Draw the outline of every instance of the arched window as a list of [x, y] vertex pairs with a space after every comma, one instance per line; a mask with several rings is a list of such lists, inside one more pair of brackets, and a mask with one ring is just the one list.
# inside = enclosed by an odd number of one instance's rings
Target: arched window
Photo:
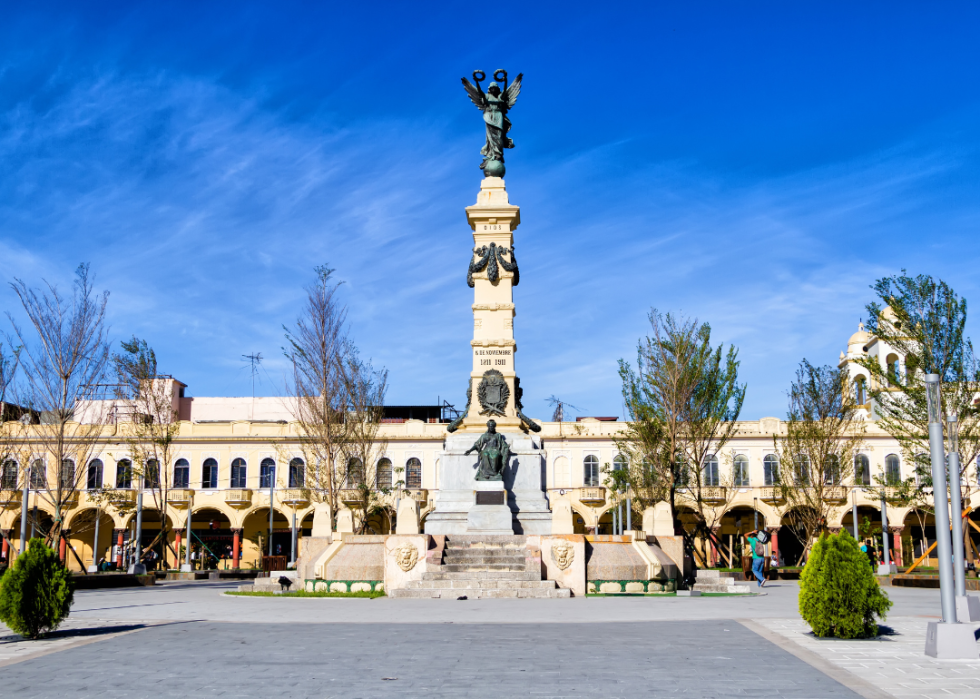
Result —
[[561, 488], [569, 488], [571, 485], [571, 477], [569, 459], [565, 456], [558, 456], [554, 462], [554, 487]]
[[854, 382], [855, 396], [855, 400], [857, 404], [862, 406], [867, 403], [867, 390], [865, 377], [859, 375]]
[[61, 467], [59, 475], [60, 486], [63, 491], [69, 491], [75, 488], [75, 478], [76, 472], [74, 460], [66, 459], [61, 462]]
[[599, 486], [599, 463], [598, 458], [594, 455], [587, 455], [584, 460], [584, 482], [585, 486]]
[[824, 460], [823, 474], [824, 484], [830, 486], [840, 485], [841, 477], [840, 461], [837, 455], [830, 454]]
[[218, 463], [216, 459], [212, 458], [208, 458], [203, 462], [202, 469], [202, 489], [215, 489], [219, 486], [217, 484], [218, 478]]
[[764, 457], [764, 484], [767, 486], [773, 486], [779, 484], [779, 462], [778, 457], [774, 454], [769, 454]]
[[901, 382], [900, 365], [898, 356], [894, 354], [889, 354], [886, 359], [886, 370], [888, 381], [891, 386], [897, 386]]
[[190, 465], [187, 459], [181, 458], [176, 461], [174, 467], [173, 488], [189, 488], [190, 474]]
[[383, 458], [378, 461], [376, 469], [376, 482], [379, 489], [387, 490], [393, 488], [393, 466], [391, 461], [387, 458]]
[[703, 468], [703, 484], [707, 487], [716, 487], [720, 485], [719, 470], [719, 464], [717, 456], [711, 455], [705, 460]]
[[810, 461], [808, 456], [803, 454], [797, 454], [793, 460], [793, 474], [794, 480], [797, 485], [808, 485], [810, 482]]
[[734, 458], [733, 467], [733, 485], [736, 487], [746, 487], [750, 485], [749, 472], [749, 461], [747, 455], [738, 455]]
[[894, 454], [891, 454], [886, 456], [885, 463], [886, 468], [885, 471], [886, 483], [889, 485], [897, 485], [902, 481], [900, 460], [898, 456]]
[[117, 461], [116, 468], [116, 488], [123, 489], [128, 489], [132, 487], [132, 464], [130, 460], [126, 459]]
[[88, 465], [86, 484], [88, 490], [97, 490], [102, 488], [104, 465], [100, 459], [92, 459]]
[[274, 459], [267, 457], [260, 462], [260, 479], [259, 488], [266, 488], [275, 487], [276, 471], [276, 464]]
[[236, 489], [243, 489], [247, 487], [247, 462], [242, 458], [235, 458], [231, 464], [231, 482], [230, 487]]
[[870, 485], [870, 464], [867, 456], [862, 454], [855, 455], [855, 471], [854, 480], [856, 485]]
[[291, 460], [289, 466], [289, 488], [301, 488], [305, 487], [305, 463], [303, 459], [297, 457]]
[[160, 487], [160, 472], [158, 459], [149, 459], [146, 463], [144, 477], [144, 488], [154, 489]]
[[362, 461], [356, 457], [352, 457], [348, 459], [344, 484], [344, 488], [352, 489], [361, 487], [364, 483], [364, 469]]
[[409, 489], [422, 489], [422, 466], [421, 461], [417, 458], [413, 457], [408, 460], [406, 466], [406, 487]]
[[0, 489], [5, 490], [18, 490], [18, 463], [12, 460], [8, 460], [3, 463], [2, 474], [0, 477]]
[[690, 483], [690, 470], [686, 459], [684, 455], [679, 453], [676, 457], [675, 462], [675, 467], [677, 475], [677, 485], [681, 487], [687, 487]]
[[619, 454], [614, 457], [613, 462], [613, 469], [616, 471], [626, 469], [628, 465], [628, 461], [624, 455]]

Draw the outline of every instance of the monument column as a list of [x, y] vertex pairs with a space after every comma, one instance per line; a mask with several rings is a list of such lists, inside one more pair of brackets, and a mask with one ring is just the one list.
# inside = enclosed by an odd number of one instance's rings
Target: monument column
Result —
[[475, 86], [463, 78], [463, 85], [474, 104], [483, 113], [486, 141], [481, 149], [483, 177], [475, 204], [464, 209], [475, 243], [467, 262], [467, 285], [473, 289], [472, 363], [466, 390], [466, 406], [461, 416], [448, 426], [445, 447], [439, 458], [438, 490], [434, 510], [426, 517], [426, 534], [547, 534], [551, 532], [551, 513], [545, 493], [545, 461], [539, 438], [531, 434], [542, 428], [522, 413], [522, 391], [515, 364], [514, 318], [516, 314], [513, 289], [521, 282], [514, 246], [514, 232], [520, 223], [520, 208], [510, 203], [505, 184], [504, 150], [515, 147], [508, 135], [511, 125], [507, 113], [514, 105], [521, 86], [521, 74], [510, 84], [505, 70], [497, 70], [485, 93], [479, 83], [487, 77], [483, 71], [474, 71]]
[[458, 429], [464, 432], [484, 432], [488, 418], [494, 418], [501, 432], [516, 431], [522, 428], [515, 362], [514, 318], [516, 313], [512, 288], [519, 283], [519, 271], [514, 251], [514, 231], [520, 223], [520, 208], [510, 203], [503, 178], [487, 177], [482, 180], [476, 204], [466, 208], [467, 220], [473, 232], [474, 249], [467, 273], [467, 282], [474, 290], [472, 309], [473, 313], [472, 367], [468, 389], [470, 397], [465, 417]]

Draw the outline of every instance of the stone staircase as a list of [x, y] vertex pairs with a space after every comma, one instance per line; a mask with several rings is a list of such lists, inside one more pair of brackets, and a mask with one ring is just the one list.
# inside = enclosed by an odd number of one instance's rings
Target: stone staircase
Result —
[[558, 588], [554, 581], [542, 580], [540, 553], [527, 549], [525, 536], [476, 536], [448, 535], [446, 541], [442, 562], [422, 574], [422, 579], [409, 582], [404, 588], [388, 590], [387, 595], [393, 598], [441, 598], [445, 599], [518, 598], [570, 598], [570, 590]]
[[740, 580], [742, 574], [715, 570], [698, 569], [693, 590], [702, 592], [713, 593], [746, 594], [752, 592], [752, 582]]

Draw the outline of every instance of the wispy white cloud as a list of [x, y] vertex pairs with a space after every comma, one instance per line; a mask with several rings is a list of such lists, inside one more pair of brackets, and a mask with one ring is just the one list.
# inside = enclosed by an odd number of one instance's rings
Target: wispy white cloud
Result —
[[[111, 293], [112, 322], [117, 335], [144, 335], [195, 395], [247, 392], [251, 388], [240, 355], [260, 350], [267, 358], [264, 392], [271, 392], [283, 370], [281, 325], [293, 321], [314, 265], [329, 261], [344, 281], [355, 337], [365, 354], [391, 370], [391, 402], [429, 402], [439, 395], [460, 402], [470, 366], [471, 292], [463, 281], [472, 240], [462, 209], [474, 201], [479, 182], [473, 143], [449, 137], [444, 124], [423, 115], [415, 119], [346, 121], [342, 128], [323, 115], [299, 122], [210, 80], [160, 72], [138, 76], [115, 73], [62, 80], [45, 100], [25, 100], [0, 115], [0, 244], [5, 276], [68, 278], [77, 261], [90, 260]], [[690, 160], [623, 166], [622, 153], [639, 146], [631, 139], [616, 139], [560, 162], [524, 159], [508, 179], [512, 201], [523, 207], [517, 243], [523, 281], [517, 292], [518, 365], [531, 414], [546, 416], [546, 396], [557, 394], [595, 415], [620, 413], [616, 359], [632, 359], [649, 307], [686, 312], [712, 324], [716, 338], [739, 346], [749, 390], [747, 417], [783, 413], [785, 386], [798, 359], [834, 363], [869, 299], [868, 283], [903, 266], [947, 276], [965, 295], [976, 289], [965, 265], [980, 251], [962, 232], [976, 228], [977, 206], [954, 196], [955, 205], [936, 210], [933, 183], [949, 178], [977, 154], [949, 153], [940, 145], [909, 145], [851, 161], [774, 178], [745, 172], [718, 173]], [[958, 262], [918, 248], [914, 232], [941, 229], [960, 242]], [[11, 294], [4, 288], [0, 303], [13, 310]]]

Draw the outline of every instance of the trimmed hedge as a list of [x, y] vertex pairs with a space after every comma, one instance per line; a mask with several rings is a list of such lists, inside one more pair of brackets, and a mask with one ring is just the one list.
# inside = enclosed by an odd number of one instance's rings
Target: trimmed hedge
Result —
[[866, 555], [860, 549], [857, 543], [845, 529], [836, 535], [822, 534], [813, 547], [807, 563], [800, 576], [799, 609], [801, 615], [818, 637], [859, 638], [877, 635], [877, 618], [884, 619], [892, 603], [878, 584]]
[[57, 628], [68, 615], [72, 604], [74, 587], [71, 574], [64, 568], [55, 552], [45, 544], [43, 539], [35, 538], [30, 541], [27, 549], [0, 580], [0, 620], [15, 632], [34, 640], [43, 633]]

